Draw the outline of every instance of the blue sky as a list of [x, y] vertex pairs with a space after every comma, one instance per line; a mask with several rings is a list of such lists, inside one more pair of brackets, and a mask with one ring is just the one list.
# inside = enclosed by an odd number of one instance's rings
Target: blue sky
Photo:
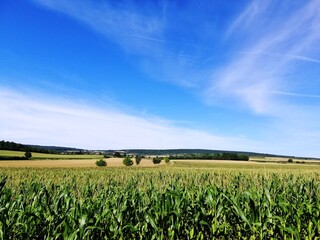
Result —
[[0, 2], [0, 133], [1, 139], [32, 144], [68, 146], [92, 149], [148, 148], [198, 148], [255, 151], [279, 154], [320, 157], [320, 5], [319, 1], [207, 1], [132, 1], [46, 0], [5, 0]]

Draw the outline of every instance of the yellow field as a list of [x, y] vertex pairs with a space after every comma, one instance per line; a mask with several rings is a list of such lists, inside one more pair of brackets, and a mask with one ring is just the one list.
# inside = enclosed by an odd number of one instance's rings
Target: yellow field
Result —
[[[66, 159], [58, 159], [56, 160], [22, 160], [16, 161], [18, 160], [6, 161], [0, 161], [0, 167], [11, 168], [24, 168], [28, 167], [33, 168], [37, 167], [38, 168], [79, 168], [86, 167], [84, 168], [93, 167], [98, 167], [95, 165], [96, 159], [78, 159], [74, 160], [70, 159], [66, 160]], [[125, 167], [122, 162], [124, 160], [121, 158], [106, 158], [107, 167], [121, 167], [121, 166]], [[165, 164], [163, 161], [161, 164], [154, 165], [150, 159], [143, 159], [139, 166], [133, 165], [135, 167], [154, 167]]]

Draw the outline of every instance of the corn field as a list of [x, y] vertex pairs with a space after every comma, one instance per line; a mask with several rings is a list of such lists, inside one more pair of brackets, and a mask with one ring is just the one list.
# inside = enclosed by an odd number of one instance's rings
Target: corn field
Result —
[[267, 170], [263, 171], [228, 169], [209, 169], [175, 168], [137, 169], [117, 168], [110, 169], [0, 169], [0, 239], [231, 239], [314, 239], [320, 237], [320, 174], [315, 171], [287, 171]]

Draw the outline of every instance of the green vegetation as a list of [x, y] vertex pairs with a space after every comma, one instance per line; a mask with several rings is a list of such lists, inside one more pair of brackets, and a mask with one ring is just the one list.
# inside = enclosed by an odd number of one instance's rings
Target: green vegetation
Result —
[[[51, 147], [37, 146], [25, 145], [18, 143], [7, 141], [2, 140], [1, 142], [0, 140], [0, 150], [4, 150], [19, 151], [23, 151], [45, 153], [59, 153], [58, 148]], [[63, 149], [65, 148], [60, 148]]]
[[126, 166], [132, 166], [133, 164], [133, 163], [132, 159], [128, 156], [126, 156], [123, 160], [123, 164]]
[[320, 176], [318, 169], [309, 168], [293, 170], [266, 169], [262, 172], [250, 169], [196, 168], [175, 167], [174, 163], [171, 167], [164, 165], [158, 168], [126, 168], [58, 169], [0, 169], [0, 239], [198, 239], [307, 239], [314, 239], [320, 237], [320, 184], [318, 180]]
[[212, 153], [196, 154], [197, 153], [190, 154], [172, 155], [169, 156], [169, 159], [195, 159], [214, 160], [236, 160], [247, 161], [249, 160], [249, 156], [245, 154], [232, 153], [228, 152], [224, 152], [222, 153], [218, 153], [210, 154]]
[[142, 160], [142, 157], [140, 155], [136, 155], [135, 157], [135, 161], [136, 165], [139, 165]]
[[164, 160], [166, 164], [170, 163], [170, 159], [171, 158], [165, 157], [162, 159]]
[[26, 157], [12, 156], [0, 156], [0, 160], [27, 160], [27, 158]]
[[160, 164], [162, 160], [162, 158], [157, 156], [156, 158], [155, 156], [152, 160], [153, 163], [156, 164]]
[[27, 152], [26, 151], [24, 155], [26, 159], [30, 159], [32, 157], [32, 153], [28, 151]]
[[107, 162], [105, 160], [101, 159], [99, 160], [97, 160], [95, 164], [98, 166], [107, 166]]
[[[32, 159], [38, 160], [47, 159], [53, 159], [51, 160], [58, 159], [100, 159], [104, 156], [102, 155], [84, 154], [76, 155], [60, 154], [56, 154], [38, 153], [32, 152]], [[22, 151], [14, 151], [4, 150], [0, 150], [0, 160], [8, 160], [12, 157], [13, 158], [9, 160], [13, 160], [17, 159], [21, 160], [26, 159], [24, 155], [26, 153]]]

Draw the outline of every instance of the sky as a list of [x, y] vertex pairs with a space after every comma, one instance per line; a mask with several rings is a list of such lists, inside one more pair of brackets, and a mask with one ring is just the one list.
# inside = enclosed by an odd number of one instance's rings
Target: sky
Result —
[[138, 148], [157, 149], [196, 148], [258, 152], [309, 157], [320, 157], [320, 5], [318, 0], [277, 1], [273, 0], [223, 1], [178, 1], [170, 0], [148, 1], [122, 0], [118, 1], [96, 0], [1, 0], [0, 8], [0, 139], [28, 144], [63, 146], [91, 149], [121, 149]]

